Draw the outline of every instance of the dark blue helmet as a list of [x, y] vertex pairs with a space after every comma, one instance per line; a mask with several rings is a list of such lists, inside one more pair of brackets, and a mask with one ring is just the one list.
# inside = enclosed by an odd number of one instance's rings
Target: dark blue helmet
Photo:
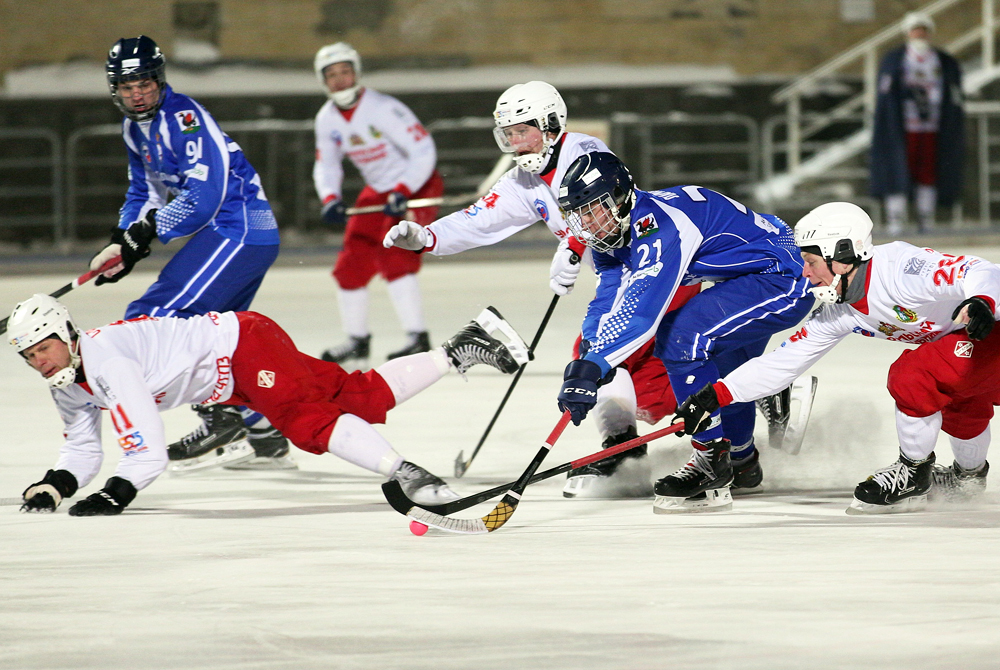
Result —
[[561, 182], [558, 201], [571, 232], [580, 241], [599, 252], [609, 252], [624, 245], [630, 221], [630, 214], [634, 201], [634, 183], [630, 173], [623, 163], [613, 154], [608, 152], [594, 152], [582, 155], [572, 163]]
[[[155, 116], [163, 100], [166, 82], [165, 73], [165, 58], [156, 43], [149, 37], [141, 35], [135, 38], [121, 38], [110, 49], [106, 64], [106, 73], [110, 90], [114, 103], [128, 117], [137, 121], [147, 120]], [[152, 80], [158, 85], [159, 95], [155, 105], [136, 111], [124, 102], [119, 92], [119, 88], [122, 82]]]

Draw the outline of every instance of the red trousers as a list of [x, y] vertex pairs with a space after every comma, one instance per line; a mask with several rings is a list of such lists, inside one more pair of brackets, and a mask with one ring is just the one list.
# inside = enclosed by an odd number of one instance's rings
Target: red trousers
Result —
[[964, 330], [957, 331], [938, 340], [904, 352], [890, 367], [887, 386], [899, 409], [905, 414], [915, 417], [925, 417], [941, 411], [943, 420], [942, 431], [959, 439], [970, 439], [979, 435], [986, 429], [994, 413], [993, 405], [1000, 404], [1000, 327], [995, 327], [985, 341], [971, 342]]
[[[666, 369], [661, 360], [654, 355], [655, 337], [646, 343], [619, 365], [627, 371], [632, 378], [637, 400], [637, 418], [653, 426], [665, 417], [674, 413], [677, 406]], [[674, 311], [683, 305], [700, 291], [700, 285], [679, 287], [667, 311]], [[580, 335], [574, 345], [574, 352], [579, 352]]]
[[[395, 247], [387, 249], [383, 247], [382, 241], [389, 228], [398, 223], [399, 219], [377, 212], [351, 216], [347, 222], [343, 249], [338, 256], [332, 273], [339, 287], [346, 290], [365, 288], [377, 272], [388, 282], [418, 271], [421, 264], [421, 254]], [[412, 199], [442, 196], [444, 190], [443, 182], [436, 170], [425, 184], [412, 195]], [[355, 207], [362, 207], [385, 204], [389, 194], [377, 192], [366, 185], [355, 202]], [[412, 210], [414, 220], [425, 227], [436, 219], [438, 207], [426, 207]]]
[[385, 380], [375, 371], [348, 373], [337, 364], [323, 361], [300, 352], [286, 332], [271, 319], [255, 312], [238, 312], [240, 331], [238, 344], [232, 358], [233, 396], [223, 404], [244, 405], [262, 414], [294, 444], [303, 450], [318, 454], [327, 453], [331, 433], [338, 418], [345, 413], [353, 414], [370, 423], [384, 423], [387, 411], [395, 407], [395, 398]]
[[937, 143], [937, 132], [906, 132], [906, 137], [908, 169], [912, 180], [915, 184], [934, 186], [937, 181], [936, 163]]

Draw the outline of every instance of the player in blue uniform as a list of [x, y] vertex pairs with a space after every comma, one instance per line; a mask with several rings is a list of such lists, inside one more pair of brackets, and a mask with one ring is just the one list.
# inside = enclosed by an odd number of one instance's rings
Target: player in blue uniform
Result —
[[[247, 311], [265, 273], [279, 253], [279, 235], [276, 221], [259, 179], [240, 147], [221, 130], [214, 118], [195, 100], [172, 90], [165, 78], [165, 59], [155, 42], [147, 36], [117, 40], [108, 54], [106, 72], [112, 99], [124, 115], [123, 134], [129, 160], [129, 188], [109, 245], [90, 261], [93, 270], [120, 253], [123, 262], [97, 279], [97, 284], [119, 281], [147, 254], [154, 239], [165, 244], [178, 237], [192, 236], [163, 269], [155, 283], [126, 309], [125, 319], [142, 315], [188, 317], [212, 311]], [[218, 446], [223, 437], [241, 436], [244, 418], [217, 406], [199, 411], [206, 423], [172, 448], [173, 458], [193, 456], [203, 446]], [[287, 441], [258, 414], [247, 413], [251, 442], [258, 456], [271, 456], [264, 462], [277, 463], [288, 451]]]
[[[560, 408], [571, 411], [577, 425], [594, 405], [597, 387], [608, 378], [616, 366], [654, 336], [655, 354], [664, 362], [678, 403], [747, 360], [762, 354], [771, 336], [798, 323], [809, 313], [813, 300], [791, 229], [776, 216], [759, 214], [717, 192], [691, 185], [650, 192], [636, 190], [627, 168], [611, 153], [590, 153], [579, 158], [565, 173], [558, 199], [574, 237], [593, 249], [598, 288], [581, 329], [589, 347], [585, 355], [567, 366], [559, 399]], [[714, 416], [709, 428], [693, 436], [694, 455], [683, 468], [656, 482], [654, 512], [692, 509], [723, 509], [732, 503], [729, 491], [736, 470], [743, 486], [756, 486], [762, 475], [753, 441], [755, 404], [731, 405]], [[664, 314], [679, 286], [708, 281], [717, 282], [677, 310]]]

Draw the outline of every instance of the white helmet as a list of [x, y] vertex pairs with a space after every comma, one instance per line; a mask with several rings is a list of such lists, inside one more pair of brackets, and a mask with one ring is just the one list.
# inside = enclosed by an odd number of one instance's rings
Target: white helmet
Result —
[[[832, 202], [815, 208], [798, 221], [794, 229], [796, 245], [804, 251], [820, 255], [830, 264], [835, 261], [855, 266], [871, 258], [874, 250], [872, 235], [873, 224], [869, 215], [860, 206], [845, 202]], [[822, 302], [831, 303], [838, 301], [837, 287], [843, 275], [836, 275], [830, 286], [811, 288], [815, 297]]]
[[[527, 172], [538, 174], [546, 164], [551, 147], [559, 140], [565, 131], [567, 116], [567, 108], [559, 92], [550, 84], [540, 81], [532, 81], [510, 87], [499, 97], [494, 113], [495, 123], [494, 134], [499, 147], [506, 153], [513, 153], [514, 149], [503, 132], [503, 128], [523, 123], [531, 123], [539, 128], [543, 134], [543, 151], [538, 154], [527, 154], [516, 158], [517, 165]], [[555, 139], [550, 139], [547, 133], [555, 133]]]
[[15, 307], [8, 321], [8, 336], [10, 345], [19, 353], [32, 346], [54, 335], [68, 345], [71, 358], [70, 366], [58, 372], [46, 380], [51, 388], [63, 388], [73, 383], [81, 360], [79, 354], [79, 331], [75, 325], [67, 308], [50, 295], [36, 294]]
[[913, 28], [924, 27], [930, 33], [934, 33], [936, 26], [932, 17], [925, 13], [917, 11], [913, 11], [906, 14], [903, 19], [902, 24], [903, 34], [908, 35]]
[[[340, 42], [322, 47], [317, 53], [314, 60], [314, 69], [317, 77], [329, 96], [338, 107], [349, 108], [356, 100], [360, 89], [361, 61], [358, 52], [349, 44], [345, 42]], [[352, 65], [355, 75], [355, 85], [350, 88], [335, 92], [331, 92], [326, 85], [324, 71], [327, 66], [346, 61]]]

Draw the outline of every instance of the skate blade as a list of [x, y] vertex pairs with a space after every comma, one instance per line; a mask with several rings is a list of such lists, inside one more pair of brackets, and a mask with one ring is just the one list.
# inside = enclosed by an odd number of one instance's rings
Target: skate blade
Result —
[[854, 498], [849, 507], [845, 510], [848, 515], [859, 515], [882, 514], [904, 513], [920, 511], [924, 510], [927, 506], [928, 496], [925, 494], [906, 498], [894, 504], [888, 505], [883, 505], [867, 503]]
[[257, 457], [231, 464], [223, 465], [224, 469], [231, 470], [295, 470], [299, 467], [295, 460], [288, 456], [280, 457]]
[[725, 488], [708, 490], [694, 497], [687, 498], [656, 496], [653, 505], [653, 513], [658, 514], [715, 512], [730, 511], [732, 507], [732, 497], [729, 487]]
[[500, 314], [493, 306], [485, 308], [474, 320], [492, 336], [496, 337], [497, 332], [502, 333], [507, 341], [499, 338], [507, 348], [518, 365], [523, 365], [529, 362], [531, 358], [528, 349], [523, 340], [513, 328]]
[[791, 455], [797, 455], [801, 449], [812, 408], [814, 399], [818, 384], [818, 378], [813, 375], [806, 378], [801, 378], [793, 383], [790, 399], [790, 419], [778, 444], [779, 449]]
[[255, 458], [255, 452], [246, 439], [242, 439], [209, 451], [199, 457], [177, 461], [171, 461], [168, 466], [168, 472], [175, 477], [214, 468], [227, 464], [233, 464]]

